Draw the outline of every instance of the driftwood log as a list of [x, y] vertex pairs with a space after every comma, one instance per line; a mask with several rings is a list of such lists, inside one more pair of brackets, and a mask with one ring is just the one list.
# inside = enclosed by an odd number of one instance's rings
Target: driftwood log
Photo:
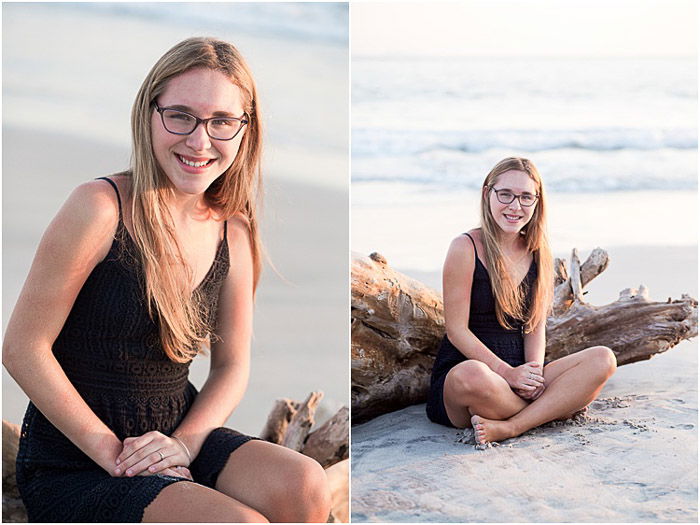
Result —
[[[347, 407], [341, 408], [335, 415], [313, 432], [309, 432], [314, 422], [314, 413], [318, 404], [323, 396], [322, 392], [312, 392], [305, 402], [301, 403], [286, 399], [277, 400], [271, 411], [261, 437], [269, 441], [288, 446], [317, 460], [326, 470], [332, 497], [331, 522], [348, 522], [349, 513], [348, 500], [349, 479], [348, 473], [349, 416]], [[27, 515], [17, 489], [15, 474], [15, 464], [18, 447], [20, 429], [18, 425], [3, 420], [2, 446], [3, 522], [27, 522]]]
[[[392, 269], [381, 255], [374, 253], [368, 257], [353, 253], [351, 277], [351, 406], [353, 423], [360, 423], [382, 414], [425, 401], [432, 367], [439, 343], [444, 333], [443, 303], [440, 294], [419, 282]], [[605, 345], [613, 350], [620, 365], [648, 359], [671, 348], [683, 340], [697, 336], [697, 301], [684, 293], [681, 299], [662, 302], [652, 302], [645, 287], [623, 290], [618, 300], [605, 306], [592, 306], [583, 300], [583, 287], [607, 268], [609, 262], [608, 253], [597, 247], [581, 265], [577, 251], [573, 250], [570, 265], [559, 259], [555, 260], [555, 289], [552, 315], [548, 318], [546, 360], [556, 359], [594, 345]]]

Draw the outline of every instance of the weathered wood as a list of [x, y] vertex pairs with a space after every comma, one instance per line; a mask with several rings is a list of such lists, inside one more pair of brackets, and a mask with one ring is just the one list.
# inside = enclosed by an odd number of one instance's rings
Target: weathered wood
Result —
[[375, 253], [369, 257], [353, 254], [351, 280], [351, 329], [352, 411], [353, 423], [424, 400], [437, 343], [444, 333], [443, 305], [441, 295], [421, 283], [390, 268], [382, 256]]
[[[578, 282], [572, 285], [572, 278], [577, 280], [577, 277], [571, 276], [567, 270], [565, 261], [557, 258], [555, 261], [555, 286], [552, 313], [555, 316], [561, 315], [572, 306], [574, 299], [574, 286], [578, 286]], [[600, 248], [595, 248], [577, 272], [580, 280], [580, 289], [583, 289], [590, 281], [596, 277], [606, 269], [609, 263], [608, 253]], [[578, 255], [576, 249], [572, 250], [572, 265], [575, 258], [578, 263]]]
[[649, 298], [647, 289], [642, 286], [639, 290], [627, 289], [622, 291], [618, 300], [610, 304], [599, 307], [584, 303], [575, 302], [571, 308], [559, 317], [551, 317], [547, 324], [547, 360], [557, 359], [591, 346], [602, 345], [610, 347], [616, 354], [618, 365], [622, 365], [648, 359], [673, 347], [683, 340], [697, 336], [697, 301], [684, 294], [680, 300], [665, 302], [652, 302]]
[[336, 414], [317, 429], [310, 433], [302, 449], [302, 453], [316, 460], [325, 468], [347, 458], [349, 450], [349, 411], [347, 407], [342, 407]]
[[27, 514], [18, 491], [16, 481], [16, 458], [18, 449], [20, 430], [19, 426], [3, 420], [2, 425], [2, 515], [3, 522], [17, 523], [22, 522], [27, 522]]
[[326, 469], [326, 473], [331, 494], [331, 499], [332, 503], [331, 510], [331, 518], [328, 522], [338, 522], [349, 523], [349, 458], [339, 462]]
[[265, 426], [260, 436], [264, 440], [277, 444], [281, 444], [293, 415], [297, 412], [299, 404], [285, 398], [276, 400], [266, 422]]
[[[352, 289], [351, 395], [353, 423], [359, 423], [380, 415], [412, 404], [424, 402], [429, 383], [429, 376], [437, 349], [444, 332], [443, 304], [440, 295], [419, 282], [391, 269], [384, 258], [377, 254], [367, 257], [353, 253], [351, 285]], [[575, 249], [572, 254], [572, 261], [568, 272], [562, 260], [555, 263], [555, 292], [553, 314], [548, 320], [546, 359], [551, 360], [596, 345], [606, 345], [614, 351], [620, 365], [647, 359], [672, 347], [682, 340], [697, 336], [697, 300], [685, 295], [677, 301], [651, 302], [642, 286], [639, 291], [623, 291], [620, 299], [612, 304], [598, 307], [583, 302], [583, 287], [607, 268], [610, 259], [604, 250], [596, 248], [582, 265]]]
[[292, 416], [282, 440], [282, 445], [296, 451], [301, 451], [310, 429], [314, 422], [314, 417], [315, 411], [323, 396], [323, 392], [318, 391], [310, 393], [306, 400]]

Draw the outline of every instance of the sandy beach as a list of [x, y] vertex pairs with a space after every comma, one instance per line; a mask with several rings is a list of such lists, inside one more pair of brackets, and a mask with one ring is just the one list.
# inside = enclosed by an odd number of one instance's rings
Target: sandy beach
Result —
[[[588, 522], [697, 522], [697, 509], [697, 425], [697, 339], [693, 339], [649, 360], [620, 367], [582, 421], [546, 425], [484, 451], [475, 447], [471, 430], [461, 431], [433, 424], [425, 416], [425, 405], [416, 405], [375, 419], [352, 428], [352, 517], [355, 522]], [[652, 300], [678, 299], [683, 292], [697, 298], [697, 248], [605, 247], [612, 257], [609, 268], [588, 285], [587, 301], [598, 306], [615, 300], [621, 289], [646, 284]], [[403, 270], [410, 275], [440, 290], [440, 273]]]
[[[292, 5], [285, 20], [268, 16], [263, 27], [250, 26], [260, 16], [226, 4], [202, 9], [192, 3], [167, 13], [168, 5], [154, 6], [148, 16], [130, 13], [131, 6], [3, 5], [3, 329], [7, 323], [43, 231], [73, 188], [82, 182], [127, 169], [130, 155], [129, 114], [135, 93], [152, 63], [173, 44], [192, 35], [210, 35], [232, 40], [248, 60], [258, 83], [265, 130], [264, 176], [265, 198], [261, 223], [264, 246], [280, 276], [266, 264], [256, 297], [251, 377], [246, 394], [227, 424], [245, 433], [259, 434], [275, 399], [284, 397], [302, 400], [313, 390], [326, 393], [317, 413], [318, 423], [348, 403], [347, 256], [348, 207], [347, 172], [348, 155], [347, 46], [337, 38], [313, 37], [313, 20], [296, 35], [293, 21], [308, 22]], [[3, 369], [3, 418], [20, 424], [28, 399]], [[190, 379], [199, 388], [207, 376], [209, 359], [205, 356], [194, 361]], [[239, 12], [252, 18], [227, 25], [223, 20]], [[82, 34], [79, 43], [73, 36], [77, 30]], [[311, 7], [313, 15], [324, 9]], [[326, 33], [335, 30], [329, 22]]]

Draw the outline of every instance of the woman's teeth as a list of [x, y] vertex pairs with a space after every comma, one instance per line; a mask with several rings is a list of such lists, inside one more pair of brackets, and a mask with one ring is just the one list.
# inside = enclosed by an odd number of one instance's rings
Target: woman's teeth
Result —
[[510, 220], [517, 220], [521, 218], [518, 216], [514, 216], [505, 214], [505, 217]]
[[196, 162], [190, 161], [183, 157], [179, 155], [178, 154], [179, 159], [185, 164], [192, 167], [202, 167], [208, 164], [211, 160], [211, 159], [204, 161], [200, 162]]

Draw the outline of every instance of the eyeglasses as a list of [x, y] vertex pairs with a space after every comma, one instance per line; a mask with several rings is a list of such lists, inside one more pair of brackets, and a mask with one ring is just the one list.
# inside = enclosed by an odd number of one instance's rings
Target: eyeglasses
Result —
[[155, 101], [154, 103], [156, 110], [160, 115], [164, 128], [170, 133], [178, 135], [189, 135], [195, 130], [200, 123], [204, 125], [205, 130], [210, 138], [215, 140], [226, 141], [231, 140], [236, 137], [243, 127], [249, 123], [249, 116], [245, 111], [243, 117], [238, 118], [232, 117], [213, 117], [205, 119], [201, 119], [189, 113], [171, 108], [161, 108]]
[[517, 198], [522, 207], [527, 207], [531, 206], [537, 202], [540, 195], [536, 194], [525, 193], [518, 195], [509, 190], [498, 190], [493, 186], [489, 187], [495, 192], [498, 201], [503, 204], [510, 204]]

